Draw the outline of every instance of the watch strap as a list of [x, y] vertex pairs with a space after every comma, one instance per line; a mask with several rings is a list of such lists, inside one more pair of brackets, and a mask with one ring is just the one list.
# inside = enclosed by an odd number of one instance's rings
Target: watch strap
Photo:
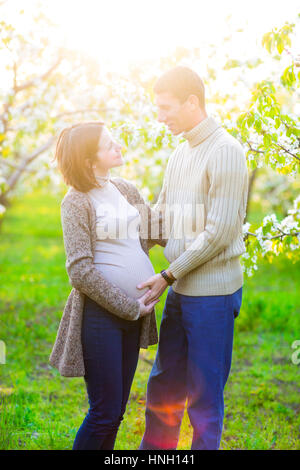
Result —
[[168, 285], [172, 285], [174, 282], [174, 280], [170, 278], [167, 274], [165, 270], [161, 270], [163, 271], [160, 271], [160, 273], [164, 279], [165, 279], [168, 284]]

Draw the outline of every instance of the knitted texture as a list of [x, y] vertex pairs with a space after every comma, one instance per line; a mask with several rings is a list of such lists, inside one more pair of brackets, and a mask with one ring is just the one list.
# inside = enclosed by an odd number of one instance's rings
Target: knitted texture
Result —
[[[85, 294], [113, 314], [127, 320], [132, 321], [139, 317], [139, 302], [128, 296], [120, 289], [106, 280], [93, 264], [96, 241], [96, 212], [86, 193], [82, 193], [71, 187], [65, 196], [61, 204], [61, 216], [66, 257], [66, 267], [72, 289], [67, 300], [59, 326], [55, 342], [49, 358], [50, 364], [59, 370], [60, 374], [67, 377], [77, 377], [85, 375], [85, 371], [81, 340], [81, 332], [82, 316]], [[159, 215], [153, 212], [145, 202], [135, 186], [123, 178], [111, 178], [111, 182], [115, 185], [127, 200], [131, 204], [139, 210], [141, 217], [140, 242], [143, 250], [149, 257], [149, 249], [157, 243], [165, 247], [166, 241], [161, 238], [161, 219]], [[140, 338], [140, 347], [144, 348], [157, 343], [158, 339], [155, 314], [155, 308], [152, 313], [143, 317]], [[151, 227], [153, 232], [159, 234], [157, 238], [151, 240]], [[152, 226], [156, 224], [160, 225], [158, 229]]]
[[[231, 294], [243, 285], [243, 275], [239, 257], [245, 250], [242, 227], [246, 211], [248, 188], [248, 175], [245, 154], [241, 144], [215, 121], [214, 117], [207, 117], [191, 130], [183, 135], [186, 141], [179, 145], [171, 155], [168, 161], [162, 190], [154, 210], [162, 212], [164, 220], [164, 237], [169, 240], [163, 252], [170, 263], [169, 268], [176, 280], [172, 286], [173, 290], [178, 293], [191, 296], [226, 295]], [[183, 236], [178, 236], [183, 219], [198, 225], [189, 238], [183, 230]], [[168, 226], [166, 222], [167, 210], [173, 207], [182, 207], [182, 216], [174, 216]], [[192, 211], [194, 207], [200, 208], [198, 215]]]

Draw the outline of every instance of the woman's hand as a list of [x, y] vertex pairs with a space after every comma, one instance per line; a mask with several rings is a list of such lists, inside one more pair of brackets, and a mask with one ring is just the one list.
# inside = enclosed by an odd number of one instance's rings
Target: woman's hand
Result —
[[136, 286], [138, 290], [139, 289], [142, 289], [147, 287], [150, 289], [146, 292], [145, 296], [146, 296], [145, 302], [151, 302], [154, 300], [159, 298], [164, 292], [168, 286], [168, 284], [161, 274], [156, 274], [152, 276], [146, 281]]
[[137, 299], [140, 304], [140, 317], [143, 317], [151, 313], [153, 309], [154, 305], [160, 301], [160, 299], [156, 299], [147, 305], [145, 305], [145, 303], [147, 296], [147, 291], [143, 296]]

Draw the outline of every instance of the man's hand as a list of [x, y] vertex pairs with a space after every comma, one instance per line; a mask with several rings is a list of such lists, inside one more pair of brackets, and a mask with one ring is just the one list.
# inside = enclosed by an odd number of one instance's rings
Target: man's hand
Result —
[[168, 284], [165, 279], [160, 275], [162, 274], [154, 274], [156, 275], [150, 277], [147, 281], [138, 285], [137, 286], [138, 289], [142, 289], [146, 287], [149, 287], [149, 291], [145, 294], [145, 305], [147, 305], [155, 300], [160, 297], [168, 286]]

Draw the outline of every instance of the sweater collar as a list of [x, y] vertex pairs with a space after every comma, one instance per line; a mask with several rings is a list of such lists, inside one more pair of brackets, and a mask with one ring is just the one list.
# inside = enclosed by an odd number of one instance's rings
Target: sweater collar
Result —
[[189, 142], [190, 147], [194, 147], [198, 145], [211, 135], [217, 129], [221, 127], [217, 122], [212, 116], [208, 116], [193, 128], [188, 131], [183, 133], [183, 137]]
[[100, 187], [104, 187], [111, 179], [111, 177], [110, 173], [106, 176], [101, 176], [95, 175], [95, 178], [97, 182]]

